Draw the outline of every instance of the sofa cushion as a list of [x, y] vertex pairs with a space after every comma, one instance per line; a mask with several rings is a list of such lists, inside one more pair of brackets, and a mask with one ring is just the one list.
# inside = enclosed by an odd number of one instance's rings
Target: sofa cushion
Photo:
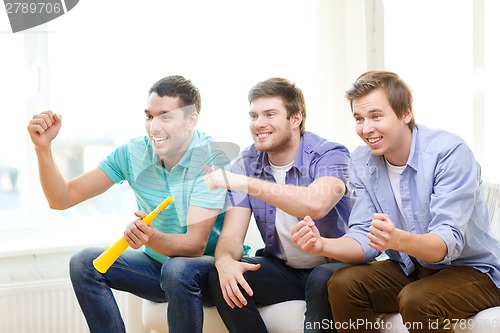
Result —
[[[305, 301], [294, 300], [280, 303], [259, 308], [259, 311], [265, 323], [269, 333], [303, 333], [303, 327], [305, 308]], [[155, 332], [162, 333], [168, 333], [167, 321], [166, 316], [168, 303], [156, 303], [142, 299], [142, 318], [144, 327]], [[227, 333], [227, 330], [215, 307], [204, 307], [204, 320], [203, 333]]]
[[[456, 321], [450, 321], [448, 326], [455, 328], [455, 333], [500, 333], [500, 306], [497, 307], [486, 309], [467, 319]], [[402, 316], [398, 313], [391, 313], [389, 314], [380, 314], [380, 320], [384, 322], [381, 326], [381, 333], [409, 333], [402, 321]]]

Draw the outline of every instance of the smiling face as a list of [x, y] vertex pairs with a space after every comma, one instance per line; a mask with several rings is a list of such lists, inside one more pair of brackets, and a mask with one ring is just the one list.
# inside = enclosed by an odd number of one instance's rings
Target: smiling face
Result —
[[[287, 111], [284, 106], [282, 98], [278, 97], [260, 97], [251, 102], [249, 114], [250, 120], [249, 128], [257, 150], [268, 153], [273, 163], [280, 163], [277, 156], [288, 155], [295, 155], [295, 148], [297, 140], [300, 141], [300, 125], [302, 118], [300, 112], [287, 119]], [[276, 159], [272, 159], [272, 155], [276, 155]]]
[[153, 150], [159, 157], [163, 161], [165, 166], [172, 167], [178, 162], [190, 144], [195, 126], [197, 122], [197, 112], [192, 112], [186, 117], [178, 97], [172, 97], [168, 96], [160, 97], [154, 92], [149, 95], [145, 111], [146, 120], [145, 125]]
[[401, 119], [397, 117], [389, 102], [386, 92], [383, 88], [378, 88], [361, 97], [353, 99], [352, 104], [353, 115], [356, 122], [356, 131], [359, 136], [369, 147], [373, 155], [380, 156], [384, 156], [389, 163], [398, 166], [402, 166], [406, 164], [409, 156], [411, 146], [412, 132], [408, 125], [412, 118], [412, 111], [409, 109], [404, 113]]

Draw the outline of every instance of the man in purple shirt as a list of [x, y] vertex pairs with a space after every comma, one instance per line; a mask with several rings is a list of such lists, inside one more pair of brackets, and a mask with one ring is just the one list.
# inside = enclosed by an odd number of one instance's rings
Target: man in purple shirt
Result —
[[[268, 332], [256, 307], [291, 300], [306, 300], [304, 332], [335, 332], [327, 294], [326, 284], [332, 273], [346, 264], [302, 251], [291, 239], [291, 230], [296, 223], [307, 215], [314, 215], [323, 234], [338, 238], [344, 234], [350, 211], [350, 203], [345, 194], [349, 162], [349, 152], [344, 146], [326, 140], [305, 130], [306, 111], [304, 98], [300, 89], [286, 79], [272, 78], [255, 85], [249, 92], [250, 115], [250, 132], [255, 143], [243, 151], [233, 164], [232, 173], [217, 170], [207, 174], [205, 181], [209, 189], [224, 188], [229, 190], [230, 207], [227, 211], [215, 254], [215, 269], [210, 275], [210, 289], [218, 310], [229, 332]], [[265, 245], [254, 257], [243, 257], [243, 244], [252, 213], [255, 219]]]
[[[484, 309], [500, 305], [500, 243], [488, 233], [488, 214], [481, 186], [480, 167], [466, 143], [458, 136], [445, 131], [430, 129], [416, 124], [413, 115], [411, 90], [394, 72], [372, 71], [361, 75], [347, 93], [347, 98], [350, 102], [358, 134], [367, 144], [353, 151], [350, 169], [353, 207], [349, 222], [349, 229], [345, 236], [339, 238], [321, 237], [311, 217], [299, 222], [293, 231], [293, 238], [301, 248], [313, 254], [322, 255], [352, 263], [369, 263], [362, 265], [356, 265], [335, 272], [328, 284], [329, 297], [333, 313], [339, 332], [378, 332], [383, 323], [376, 323], [376, 313], [400, 312], [404, 323], [410, 332], [452, 332], [454, 325]], [[390, 260], [373, 261], [384, 250]]]

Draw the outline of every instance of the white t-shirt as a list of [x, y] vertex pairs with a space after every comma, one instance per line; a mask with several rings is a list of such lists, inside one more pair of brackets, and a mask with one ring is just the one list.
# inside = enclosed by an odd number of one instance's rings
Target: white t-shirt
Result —
[[[330, 262], [331, 260], [327, 258], [318, 256], [305, 252], [292, 240], [291, 229], [296, 225], [298, 221], [297, 217], [290, 215], [278, 208], [276, 210], [275, 226], [277, 234], [278, 243], [280, 247], [281, 253], [278, 257], [286, 262], [288, 266], [295, 268], [312, 268], [324, 263]], [[285, 184], [286, 174], [288, 170], [292, 167], [293, 162], [285, 166], [277, 166], [270, 164], [276, 182], [280, 184]]]
[[402, 173], [406, 166], [395, 166], [391, 164], [386, 160], [385, 160], [388, 172], [390, 182], [397, 205], [399, 209], [399, 214], [403, 229], [407, 231], [407, 227], [402, 212], [402, 204], [400, 188], [400, 178]]

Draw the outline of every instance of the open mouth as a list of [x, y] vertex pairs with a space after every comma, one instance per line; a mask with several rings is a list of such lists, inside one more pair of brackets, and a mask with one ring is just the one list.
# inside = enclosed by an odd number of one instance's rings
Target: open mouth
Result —
[[260, 139], [264, 139], [270, 136], [271, 134], [271, 132], [266, 132], [264, 133], [258, 133], [257, 132], [256, 137]]
[[153, 136], [151, 137], [154, 143], [157, 144], [161, 144], [167, 141], [168, 137], [157, 137]]
[[375, 144], [379, 142], [382, 138], [381, 137], [378, 137], [374, 138], [367, 138], [366, 140], [371, 144]]

